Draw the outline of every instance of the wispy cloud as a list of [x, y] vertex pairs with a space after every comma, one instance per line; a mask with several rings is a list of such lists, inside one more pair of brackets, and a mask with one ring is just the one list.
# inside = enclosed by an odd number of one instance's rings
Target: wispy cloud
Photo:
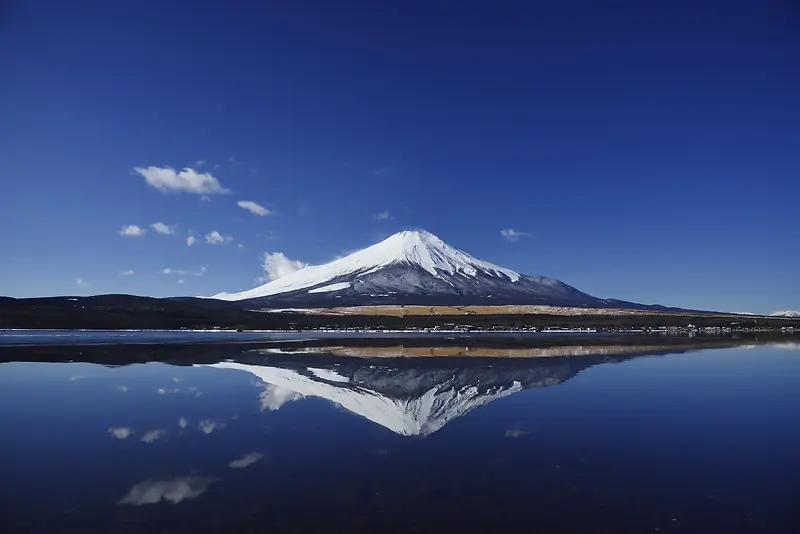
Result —
[[122, 440], [127, 438], [134, 434], [133, 428], [127, 427], [110, 427], [108, 430], [112, 437]]
[[197, 167], [201, 167], [205, 166], [207, 162], [205, 160], [201, 159], [195, 162], [195, 166]]
[[153, 230], [160, 234], [167, 235], [174, 235], [175, 231], [174, 227], [166, 224], [162, 222], [156, 222], [149, 225]]
[[115, 389], [121, 392], [126, 393], [128, 392], [129, 388], [127, 385], [121, 385], [117, 384], [116, 386], [115, 384]]
[[520, 238], [524, 238], [531, 237], [531, 234], [523, 231], [519, 231], [512, 228], [508, 228], [506, 229], [501, 229], [500, 233], [503, 239], [510, 242], [517, 242]]
[[388, 210], [383, 210], [385, 211], [373, 215], [373, 219], [378, 221], [385, 220], [392, 220], [393, 218], [390, 214]]
[[281, 252], [275, 252], [273, 253], [266, 253], [262, 254], [262, 265], [265, 272], [265, 276], [255, 280], [259, 283], [275, 280], [301, 269], [309, 264], [296, 260], [292, 260], [288, 258]]
[[154, 442], [160, 439], [166, 435], [166, 431], [162, 429], [157, 429], [155, 430], [151, 430], [145, 433], [141, 439], [141, 441], [149, 444]]
[[246, 454], [246, 455], [239, 459], [230, 462], [229, 467], [232, 468], [245, 468], [259, 461], [263, 456], [256, 452]]
[[179, 284], [184, 284], [184, 279], [178, 279], [177, 282]]
[[265, 216], [271, 213], [268, 209], [253, 201], [242, 200], [237, 202], [237, 206], [246, 210], [255, 215], [260, 216]]
[[177, 504], [184, 500], [195, 499], [204, 493], [210, 484], [219, 479], [208, 477], [187, 476], [166, 480], [149, 480], [137, 484], [117, 503], [137, 506], [155, 504], [163, 500], [173, 504]]
[[199, 270], [195, 271], [179, 269], [166, 268], [162, 269], [161, 274], [167, 275], [192, 276], [201, 276], [207, 273], [208, 271], [206, 266], [201, 266]]
[[131, 276], [135, 275], [135, 271], [131, 269], [132, 270], [125, 270], [120, 272], [120, 275], [123, 276]]
[[237, 246], [238, 249], [243, 249], [245, 248], [244, 244], [240, 243], [238, 243]]
[[190, 246], [194, 245], [197, 241], [197, 240], [194, 236], [190, 234], [187, 238], [186, 241], [187, 245]]
[[185, 418], [184, 417], [180, 417], [179, 420], [178, 425], [183, 429], [187, 428], [189, 424], [189, 421]]
[[226, 194], [232, 192], [221, 185], [217, 178], [208, 172], [199, 172], [190, 168], [185, 168], [179, 171], [169, 167], [162, 167], [151, 166], [147, 167], [135, 167], [134, 172], [144, 177], [149, 185], [162, 192], [182, 192], [201, 195], [220, 194]]
[[89, 286], [90, 285], [87, 281], [82, 278], [77, 278], [76, 280], [76, 284], [78, 287], [85, 288]]
[[123, 236], [138, 237], [142, 236], [146, 233], [146, 229], [143, 228], [137, 225], [133, 224], [134, 225], [124, 225], [118, 233]]
[[218, 231], [214, 230], [205, 236], [206, 243], [213, 245], [227, 244], [233, 241], [232, 237], [228, 235], [222, 236]]

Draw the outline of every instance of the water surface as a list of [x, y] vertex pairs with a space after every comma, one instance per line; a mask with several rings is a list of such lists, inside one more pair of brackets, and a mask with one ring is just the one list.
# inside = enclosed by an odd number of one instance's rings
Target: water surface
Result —
[[[13, 532], [477, 532], [502, 531], [581, 532], [797, 532], [800, 525], [800, 352], [796, 343], [699, 350], [645, 349], [606, 351], [560, 349], [559, 356], [521, 358], [441, 356], [388, 358], [382, 349], [359, 348], [356, 355], [333, 348], [304, 353], [249, 346], [161, 347], [163, 361], [110, 366], [79, 361], [88, 353], [85, 347], [59, 348], [58, 361], [69, 351], [75, 363], [29, 362], [16, 350], [13, 361], [0, 364], [0, 419], [5, 439], [0, 441], [0, 511]], [[111, 346], [103, 349], [109, 357], [135, 349]]]

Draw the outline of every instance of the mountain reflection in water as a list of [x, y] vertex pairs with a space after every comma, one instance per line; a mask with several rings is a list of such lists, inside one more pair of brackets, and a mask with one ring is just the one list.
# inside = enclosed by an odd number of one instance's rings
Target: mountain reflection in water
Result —
[[323, 398], [401, 435], [427, 435], [438, 430], [450, 421], [467, 413], [475, 408], [524, 389], [557, 385], [593, 363], [570, 360], [551, 362], [526, 362], [522, 365], [493, 367], [485, 364], [457, 367], [441, 364], [434, 367], [403, 367], [369, 364], [358, 361], [342, 363], [325, 367], [287, 366], [280, 367], [232, 362], [213, 364], [214, 368], [249, 372], [261, 380], [264, 390], [260, 395], [262, 409], [278, 410], [286, 403], [309, 397]]

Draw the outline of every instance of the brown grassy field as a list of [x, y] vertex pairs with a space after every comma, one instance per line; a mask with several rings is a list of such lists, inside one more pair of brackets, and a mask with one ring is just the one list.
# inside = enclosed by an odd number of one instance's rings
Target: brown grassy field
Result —
[[309, 310], [305, 313], [322, 315], [341, 316], [357, 315], [402, 317], [407, 316], [460, 316], [483, 315], [550, 315], [573, 316], [604, 316], [675, 315], [688, 316], [697, 315], [723, 317], [740, 317], [734, 314], [717, 313], [707, 314], [653, 310], [564, 307], [540, 305], [470, 306], [429, 306], [407, 305], [388, 305], [386, 306], [363, 306], [324, 308]]

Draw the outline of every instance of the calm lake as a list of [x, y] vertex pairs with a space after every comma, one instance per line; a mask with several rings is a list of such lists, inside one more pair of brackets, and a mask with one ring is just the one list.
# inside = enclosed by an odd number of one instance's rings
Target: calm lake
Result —
[[800, 345], [796, 341], [700, 346], [584, 342], [548, 347], [501, 349], [437, 344], [284, 348], [255, 344], [0, 347], [0, 509], [2, 532], [248, 532], [625, 532], [800, 532]]

